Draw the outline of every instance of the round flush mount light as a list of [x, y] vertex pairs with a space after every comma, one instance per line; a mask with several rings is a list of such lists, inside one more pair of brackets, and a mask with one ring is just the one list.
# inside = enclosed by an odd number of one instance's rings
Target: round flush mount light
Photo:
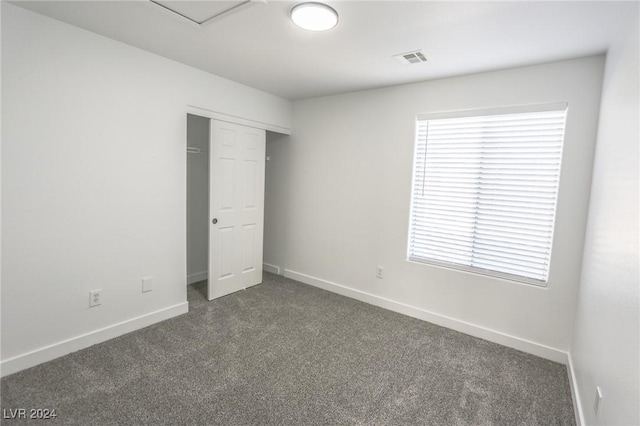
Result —
[[297, 4], [291, 11], [291, 19], [296, 25], [304, 29], [312, 31], [326, 31], [336, 26], [338, 22], [338, 13], [332, 8], [325, 4], [312, 2], [311, 2]]

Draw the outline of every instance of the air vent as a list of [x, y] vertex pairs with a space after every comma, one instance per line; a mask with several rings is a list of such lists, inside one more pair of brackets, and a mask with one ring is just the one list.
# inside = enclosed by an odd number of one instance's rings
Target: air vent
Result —
[[427, 58], [422, 50], [418, 50], [414, 51], [401, 54], [395, 55], [392, 57], [394, 58], [403, 64], [407, 65], [411, 64], [415, 64], [425, 62], [427, 62]]

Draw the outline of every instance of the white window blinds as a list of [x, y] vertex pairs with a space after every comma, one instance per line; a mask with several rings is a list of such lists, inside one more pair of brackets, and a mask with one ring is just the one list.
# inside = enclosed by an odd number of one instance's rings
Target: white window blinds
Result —
[[444, 265], [544, 285], [548, 276], [566, 116], [566, 104], [557, 104], [523, 112], [485, 112], [483, 116], [458, 114], [454, 116], [418, 119], [413, 184], [408, 256], [410, 260]]

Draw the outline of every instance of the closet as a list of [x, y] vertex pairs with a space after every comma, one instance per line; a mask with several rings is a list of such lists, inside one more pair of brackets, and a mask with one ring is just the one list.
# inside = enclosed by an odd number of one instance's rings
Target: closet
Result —
[[232, 122], [187, 114], [187, 285], [207, 279], [207, 291], [209, 300], [242, 290], [262, 282], [266, 131], [260, 128], [242, 125]]
[[208, 262], [209, 214], [209, 135], [210, 119], [194, 115], [188, 113], [187, 118], [187, 213], [186, 217], [187, 227], [187, 285], [207, 279]]

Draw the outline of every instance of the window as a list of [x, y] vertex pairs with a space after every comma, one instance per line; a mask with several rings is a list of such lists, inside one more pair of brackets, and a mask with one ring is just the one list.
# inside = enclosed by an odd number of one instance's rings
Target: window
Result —
[[409, 260], [440, 265], [544, 286], [548, 278], [567, 107], [564, 103], [484, 111], [435, 114], [418, 117], [417, 123], [408, 254]]

